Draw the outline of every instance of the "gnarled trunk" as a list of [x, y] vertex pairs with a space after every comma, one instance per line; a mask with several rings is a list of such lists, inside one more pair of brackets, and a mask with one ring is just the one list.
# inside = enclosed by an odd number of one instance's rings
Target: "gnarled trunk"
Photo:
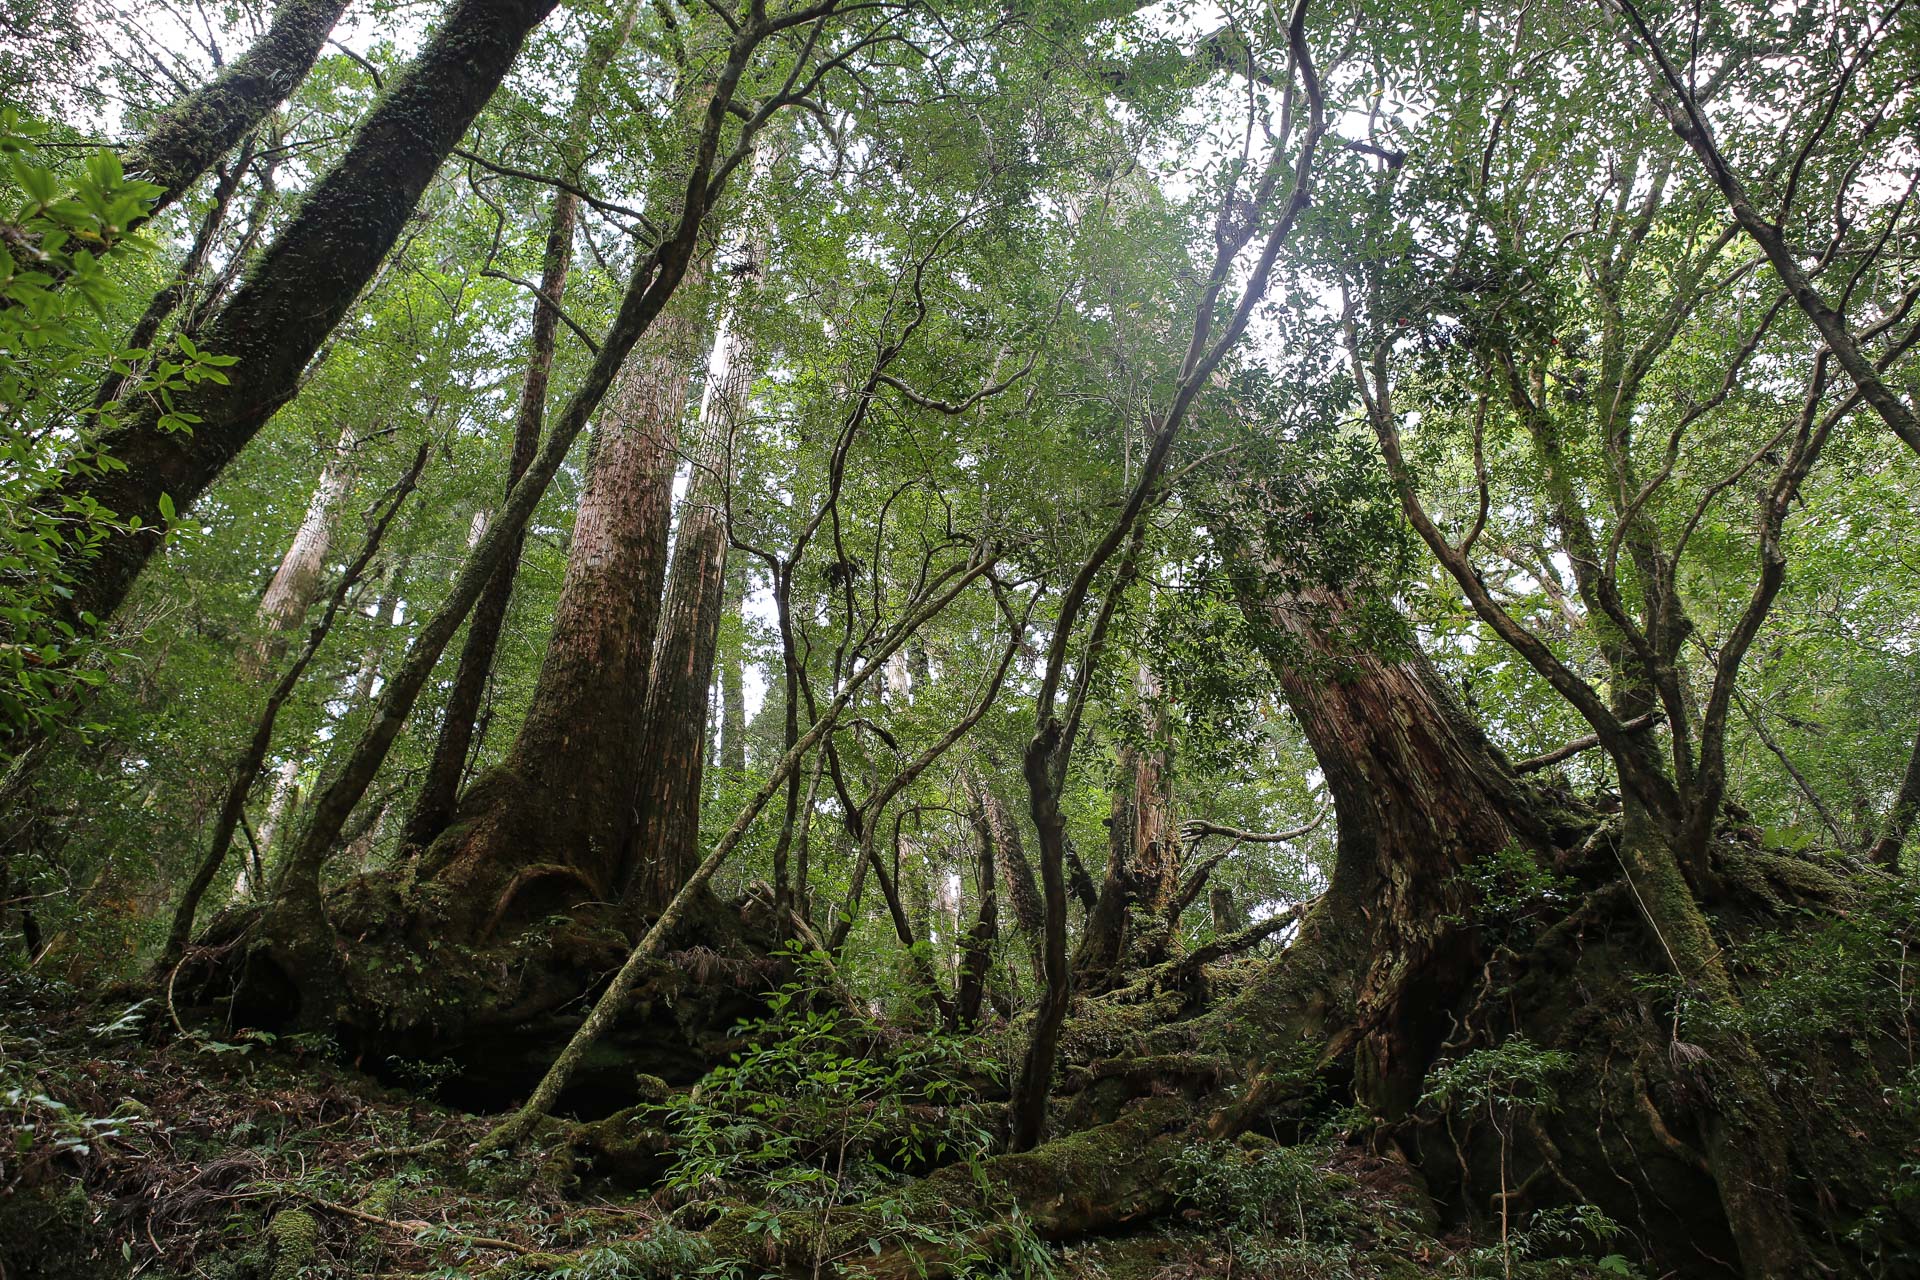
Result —
[[1545, 825], [1501, 754], [1460, 708], [1440, 677], [1418, 651], [1392, 657], [1344, 650], [1336, 639], [1350, 603], [1336, 591], [1310, 588], [1277, 596], [1242, 598], [1243, 609], [1287, 639], [1276, 664], [1289, 705], [1312, 748], [1334, 802], [1338, 824], [1336, 865], [1325, 901], [1302, 928], [1345, 938], [1330, 949], [1357, 962], [1350, 993], [1359, 1038], [1355, 1048], [1355, 1089], [1360, 1099], [1388, 1117], [1403, 1115], [1418, 1098], [1425, 1071], [1451, 1026], [1450, 1014], [1480, 974], [1480, 945], [1463, 913], [1470, 894], [1460, 875], [1474, 861], [1516, 843], [1540, 843]]

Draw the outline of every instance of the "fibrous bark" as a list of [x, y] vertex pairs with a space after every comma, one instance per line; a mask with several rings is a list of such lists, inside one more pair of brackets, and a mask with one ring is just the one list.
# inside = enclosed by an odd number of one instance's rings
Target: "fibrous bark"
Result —
[[1012, 811], [993, 790], [990, 775], [978, 764], [967, 768], [964, 778], [969, 801], [983, 826], [983, 838], [989, 842], [998, 882], [1002, 883], [1016, 923], [1022, 933], [1036, 937], [1044, 925], [1044, 906], [1032, 866], [1026, 854], [1020, 827]]
[[[628, 913], [644, 918], [659, 914], [698, 863], [699, 820], [710, 693], [726, 601], [729, 540], [727, 505], [736, 441], [746, 425], [751, 389], [757, 373], [758, 353], [747, 314], [758, 297], [769, 251], [766, 223], [756, 218], [744, 240], [745, 261], [735, 302], [721, 328], [719, 348], [723, 368], [702, 405], [689, 453], [690, 477], [675, 536], [669, 585], [643, 711], [640, 777], [624, 897]], [[774, 159], [771, 152], [762, 155], [762, 178]]]
[[420, 873], [442, 886], [447, 911], [466, 917], [485, 913], [518, 872], [535, 864], [566, 866], [576, 875], [570, 893], [585, 885], [604, 901], [618, 895], [634, 816], [634, 771], [639, 767], [642, 721], [666, 567], [675, 455], [673, 447], [704, 325], [697, 310], [678, 306], [667, 311], [628, 361], [596, 429], [553, 628], [525, 721], [503, 764], [473, 784], [447, 831], [422, 858]]
[[1364, 963], [1352, 987], [1355, 1021], [1365, 1030], [1356, 1049], [1356, 1093], [1386, 1116], [1404, 1115], [1416, 1098], [1427, 1067], [1450, 1026], [1449, 1013], [1480, 973], [1480, 945], [1464, 914], [1468, 891], [1461, 874], [1475, 861], [1515, 843], [1541, 843], [1546, 824], [1500, 753], [1465, 714], [1432, 667], [1416, 650], [1394, 656], [1346, 651], [1336, 638], [1351, 603], [1339, 593], [1317, 586], [1277, 593], [1243, 592], [1242, 608], [1285, 639], [1277, 669], [1289, 704], [1327, 781], [1338, 823], [1336, 864], [1319, 926], [1353, 934]]

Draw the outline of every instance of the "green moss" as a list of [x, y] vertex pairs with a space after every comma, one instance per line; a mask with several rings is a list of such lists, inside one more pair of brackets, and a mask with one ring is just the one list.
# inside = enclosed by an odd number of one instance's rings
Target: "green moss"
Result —
[[317, 1256], [319, 1236], [318, 1222], [305, 1210], [289, 1209], [276, 1213], [267, 1226], [270, 1263], [269, 1280], [295, 1280]]

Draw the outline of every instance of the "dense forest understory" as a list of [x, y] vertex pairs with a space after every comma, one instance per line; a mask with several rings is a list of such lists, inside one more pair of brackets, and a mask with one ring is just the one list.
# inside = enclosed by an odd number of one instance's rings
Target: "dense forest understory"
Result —
[[1301, 1], [566, 0], [11, 0], [0, 8], [0, 1020], [0, 1280], [376, 1277], [1920, 1277], [1920, 208], [1920, 26], [1903, 0], [1562, 0], [1488, 7]]

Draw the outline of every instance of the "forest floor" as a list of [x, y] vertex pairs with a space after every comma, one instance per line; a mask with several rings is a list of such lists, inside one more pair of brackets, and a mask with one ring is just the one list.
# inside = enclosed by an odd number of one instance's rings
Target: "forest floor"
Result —
[[[880, 1265], [884, 1240], [795, 1267], [791, 1248], [716, 1244], [779, 1231], [781, 1219], [737, 1203], [746, 1231], [715, 1232], [712, 1205], [690, 1210], [632, 1177], [609, 1177], [588, 1126], [556, 1120], [516, 1155], [475, 1156], [490, 1119], [437, 1104], [431, 1069], [420, 1067], [414, 1088], [393, 1087], [333, 1059], [333, 1046], [298, 1039], [218, 1038], [172, 1026], [163, 1002], [127, 1010], [85, 1006], [64, 986], [13, 977], [0, 986], [0, 1115], [13, 1135], [0, 1153], [0, 1274], [11, 1280], [80, 1280], [106, 1276], [230, 1280], [291, 1280], [297, 1276], [647, 1277], [865, 1274]], [[1098, 1238], [1043, 1241], [1011, 1208], [1006, 1220], [946, 1251], [928, 1223], [896, 1222], [901, 1237], [921, 1241], [906, 1270], [973, 1276], [1161, 1278], [1232, 1276], [1637, 1275], [1622, 1259], [1527, 1261], [1528, 1251], [1550, 1241], [1516, 1232], [1504, 1243], [1441, 1232], [1407, 1167], [1334, 1137], [1239, 1162], [1207, 1159], [1186, 1170], [1175, 1208]], [[871, 1200], [827, 1210], [847, 1218], [874, 1208]], [[1091, 1189], [1060, 1186], [1062, 1198]]]

